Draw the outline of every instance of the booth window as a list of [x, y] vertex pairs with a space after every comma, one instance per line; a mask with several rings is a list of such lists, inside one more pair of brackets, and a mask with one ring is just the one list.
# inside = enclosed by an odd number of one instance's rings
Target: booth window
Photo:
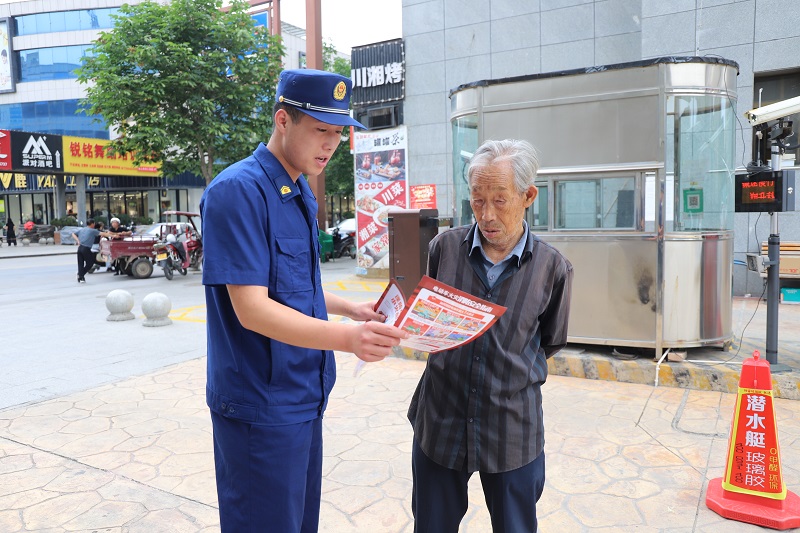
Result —
[[472, 220], [472, 212], [469, 201], [470, 196], [467, 178], [467, 171], [470, 159], [479, 146], [478, 139], [477, 114], [471, 114], [452, 120], [453, 156], [453, 174], [454, 190], [456, 201], [453, 224], [456, 226], [470, 224]]
[[678, 95], [667, 98], [666, 173], [666, 219], [667, 231], [685, 232], [702, 231], [728, 231], [733, 229], [734, 211], [733, 185], [735, 166], [735, 103], [728, 98], [711, 95]]
[[607, 177], [592, 179], [567, 179], [555, 181], [554, 212], [554, 228], [571, 230], [590, 229], [636, 229], [635, 204], [635, 189], [636, 179], [633, 175], [621, 177]]
[[526, 213], [526, 219], [531, 229], [542, 231], [547, 230], [549, 225], [548, 206], [549, 189], [547, 185], [537, 183], [538, 193], [536, 198], [533, 203], [528, 209]]

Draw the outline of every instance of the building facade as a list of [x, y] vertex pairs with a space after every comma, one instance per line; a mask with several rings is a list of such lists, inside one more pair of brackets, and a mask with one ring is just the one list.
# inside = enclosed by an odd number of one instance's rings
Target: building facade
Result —
[[[795, 0], [718, 0], [699, 2], [692, 0], [548, 0], [528, 1], [506, 0], [403, 0], [403, 36], [405, 44], [406, 78], [404, 121], [408, 128], [408, 154], [410, 168], [425, 169], [424, 178], [410, 176], [411, 183], [435, 183], [440, 214], [453, 213], [456, 203], [464, 200], [455, 192], [449, 92], [464, 83], [628, 62], [667, 56], [717, 56], [738, 62], [737, 94], [736, 168], [744, 168], [752, 159], [752, 129], [743, 116], [748, 109], [800, 95], [800, 4]], [[757, 252], [770, 233], [770, 216], [753, 213], [737, 213], [735, 225], [734, 268], [734, 294], [762, 294], [763, 279], [744, 268], [745, 252]], [[794, 213], [780, 214], [781, 240], [800, 241], [800, 216]], [[800, 161], [797, 150], [792, 150], [785, 163]], [[797, 134], [788, 141], [797, 145]]]
[[[4, 49], [9, 60], [10, 82], [0, 88], [0, 130], [15, 130], [107, 140], [113, 135], [113, 129], [80, 111], [80, 101], [85, 92], [75, 73], [83, 56], [90, 52], [91, 44], [100, 33], [114, 28], [112, 18], [124, 2], [117, 0], [83, 0], [72, 2], [57, 0], [17, 1], [0, 1], [0, 48]], [[85, 187], [76, 183], [76, 176], [0, 172], [0, 219], [11, 218], [19, 225], [29, 221], [44, 225], [60, 215], [71, 215], [83, 220], [92, 216], [128, 215], [134, 221], [159, 220], [162, 212], [168, 209], [197, 210], [204, 182], [199, 176], [185, 175], [178, 178], [119, 176], [87, 176]], [[54, 184], [57, 179], [64, 180], [66, 188], [63, 205], [57, 204]], [[86, 212], [77, 213], [77, 194], [85, 189]], [[128, 4], [137, 4], [142, 0], [129, 0]]]
[[[84, 87], [78, 83], [75, 71], [99, 34], [113, 28], [112, 18], [123, 4], [138, 4], [142, 0], [34, 0], [22, 1], [0, 0], [0, 132], [12, 130], [107, 140], [114, 137], [114, 129], [80, 112], [80, 101], [85, 95]], [[42, 225], [61, 215], [72, 215], [82, 219], [92, 216], [127, 215], [136, 220], [146, 219], [159, 220], [163, 211], [170, 209], [197, 211], [205, 182], [201, 177], [186, 173], [176, 178], [121, 176], [88, 177], [85, 185], [86, 213], [79, 213], [75, 176], [60, 176], [66, 185], [65, 206], [56, 201], [53, 184], [56, 176], [11, 172], [2, 166], [3, 141], [0, 137], [0, 223], [10, 216], [18, 225], [30, 221]], [[285, 51], [284, 63], [287, 68], [304, 67], [306, 41], [303, 29], [284, 23], [282, 28]], [[250, 10], [256, 24], [267, 25], [266, 7], [256, 7]]]

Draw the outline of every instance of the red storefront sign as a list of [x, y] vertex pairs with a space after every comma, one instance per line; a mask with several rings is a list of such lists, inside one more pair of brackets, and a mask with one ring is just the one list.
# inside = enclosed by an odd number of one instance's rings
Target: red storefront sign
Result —
[[0, 130], [0, 171], [12, 171], [11, 139], [9, 131], [5, 130]]

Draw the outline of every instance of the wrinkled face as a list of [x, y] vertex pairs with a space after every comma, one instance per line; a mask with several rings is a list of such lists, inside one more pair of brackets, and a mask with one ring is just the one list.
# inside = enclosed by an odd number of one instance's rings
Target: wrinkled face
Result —
[[286, 169], [292, 178], [296, 178], [300, 173], [312, 176], [318, 175], [323, 171], [339, 144], [344, 127], [327, 124], [303, 113], [301, 119], [297, 124], [293, 122], [287, 113], [281, 110], [276, 113], [276, 122], [280, 121], [280, 125], [283, 129], [283, 133], [281, 145], [285, 164], [290, 168]]
[[470, 188], [470, 203], [482, 237], [482, 244], [489, 250], [505, 256], [512, 250], [522, 236], [525, 209], [532, 204], [538, 192], [537, 188], [533, 186], [523, 193], [518, 192], [515, 186], [512, 166], [507, 162], [501, 162], [483, 168], [477, 169], [472, 176]]

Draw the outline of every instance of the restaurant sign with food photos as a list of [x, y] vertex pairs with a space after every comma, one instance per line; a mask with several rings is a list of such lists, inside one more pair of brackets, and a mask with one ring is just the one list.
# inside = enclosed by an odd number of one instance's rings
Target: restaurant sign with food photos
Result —
[[405, 125], [396, 128], [354, 133], [355, 179], [357, 262], [357, 272], [365, 274], [367, 269], [376, 268], [389, 269], [389, 248], [388, 215], [391, 210], [408, 207], [407, 164], [407, 131]]

